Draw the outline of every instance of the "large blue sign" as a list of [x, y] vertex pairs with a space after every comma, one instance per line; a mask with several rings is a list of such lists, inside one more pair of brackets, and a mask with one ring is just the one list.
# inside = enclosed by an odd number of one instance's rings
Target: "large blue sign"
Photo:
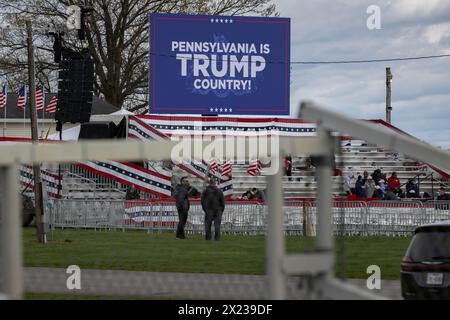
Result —
[[167, 14], [151, 14], [150, 22], [150, 114], [209, 114], [232, 115], [290, 115], [290, 18], [279, 18], [171, 15]]

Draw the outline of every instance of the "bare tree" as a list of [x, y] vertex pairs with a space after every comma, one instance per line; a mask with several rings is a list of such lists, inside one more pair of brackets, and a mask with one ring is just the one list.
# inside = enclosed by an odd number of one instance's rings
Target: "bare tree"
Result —
[[[123, 106], [131, 111], [140, 112], [145, 111], [148, 104], [148, 76], [149, 34], [148, 15], [153, 12], [172, 13], [227, 15], [256, 15], [267, 16], [276, 15], [275, 5], [269, 0], [115, 0], [89, 0], [82, 3], [94, 7], [94, 12], [86, 19], [86, 39], [95, 63], [95, 71], [96, 77], [95, 90], [97, 94], [104, 96], [105, 100], [116, 106]], [[26, 41], [23, 32], [14, 28], [20, 28], [25, 18], [31, 18], [37, 30], [41, 31], [35, 40], [37, 48], [37, 72], [38, 82], [49, 90], [56, 89], [57, 67], [53, 62], [52, 48], [53, 42], [44, 32], [50, 29], [61, 29], [67, 19], [66, 8], [70, 5], [80, 5], [82, 1], [69, 0], [65, 1], [47, 0], [0, 0], [0, 21], [4, 21], [4, 25], [0, 24], [0, 29], [8, 25], [12, 27], [10, 31], [4, 30], [0, 40], [0, 75], [6, 76], [14, 89], [22, 82], [26, 75], [24, 50]], [[78, 41], [75, 33], [68, 33], [65, 39], [68, 46], [81, 48], [83, 44]]]

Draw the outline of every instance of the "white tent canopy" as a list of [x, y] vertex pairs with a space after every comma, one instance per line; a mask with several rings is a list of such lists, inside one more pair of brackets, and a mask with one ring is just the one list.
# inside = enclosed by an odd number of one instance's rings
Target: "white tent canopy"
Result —
[[[81, 126], [77, 126], [66, 130], [63, 130], [62, 135], [62, 140], [65, 141], [78, 141], [78, 139], [80, 132]], [[48, 140], [60, 140], [60, 134], [58, 131], [57, 133], [50, 135], [49, 134]]]

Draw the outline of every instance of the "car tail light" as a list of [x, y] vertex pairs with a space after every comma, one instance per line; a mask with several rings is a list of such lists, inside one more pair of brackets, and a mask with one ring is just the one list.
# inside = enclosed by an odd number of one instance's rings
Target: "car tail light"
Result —
[[405, 257], [402, 261], [401, 267], [401, 271], [418, 272], [449, 272], [450, 270], [450, 264], [441, 263], [433, 264], [435, 263], [423, 262], [417, 262], [408, 257]]
[[401, 264], [401, 271], [418, 271], [417, 265], [413, 262], [415, 261], [409, 257], [404, 257]]

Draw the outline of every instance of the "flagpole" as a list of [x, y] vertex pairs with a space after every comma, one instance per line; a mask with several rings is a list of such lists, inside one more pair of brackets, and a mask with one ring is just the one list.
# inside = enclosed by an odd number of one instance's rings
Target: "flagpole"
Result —
[[3, 130], [3, 137], [5, 137], [6, 125], [6, 120], [7, 106], [5, 106], [4, 111], [4, 119], [3, 123], [4, 121]]
[[[26, 129], [26, 102], [28, 101], [25, 101], [25, 104], [23, 110], [23, 127], [24, 137], [25, 139]], [[26, 90], [24, 91], [26, 92]], [[25, 94], [26, 97], [26, 93]]]
[[5, 138], [6, 128], [7, 112], [7, 101], [4, 109], [4, 122], [3, 131], [3, 135]]
[[42, 117], [41, 121], [42, 125], [41, 132], [45, 132], [45, 116], [46, 98], [45, 100], [46, 96], [46, 92], [45, 94], [43, 87], [42, 89], [43, 97], [43, 102]]
[[5, 96], [4, 101], [5, 101], [4, 114], [4, 120], [3, 133], [3, 137], [5, 137], [6, 127], [7, 110], [7, 99], [8, 101], [7, 94], [6, 84], [3, 89], [4, 89], [4, 98]]

